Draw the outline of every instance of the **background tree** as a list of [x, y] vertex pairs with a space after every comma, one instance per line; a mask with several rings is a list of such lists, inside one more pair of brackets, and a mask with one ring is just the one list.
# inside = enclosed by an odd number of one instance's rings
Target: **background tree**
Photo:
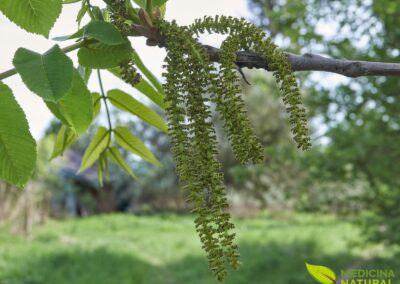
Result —
[[[364, 191], [372, 190], [365, 195], [370, 209], [379, 214], [374, 218], [369, 218], [366, 227], [374, 232], [382, 239], [397, 242], [399, 213], [395, 205], [400, 195], [399, 188], [399, 174], [397, 165], [400, 157], [400, 150], [396, 142], [399, 137], [399, 116], [400, 98], [398, 94], [399, 80], [393, 77], [366, 77], [349, 80], [340, 80], [338, 85], [333, 87], [329, 77], [308, 75], [303, 84], [307, 91], [307, 105], [310, 113], [318, 124], [322, 123], [326, 131], [318, 137], [325, 142], [318, 156], [318, 170], [313, 178], [318, 180], [320, 176], [335, 181], [340, 180], [344, 182], [356, 179], [365, 179], [368, 183], [368, 187], [364, 187]], [[399, 54], [398, 43], [400, 39], [398, 30], [400, 5], [392, 1], [323, 1], [303, 0], [286, 2], [270, 0], [253, 0], [249, 2], [255, 13], [255, 20], [267, 30], [272, 36], [295, 52], [314, 52], [338, 58], [358, 58], [363, 60], [389, 62], [399, 62]], [[325, 26], [325, 32], [315, 27]], [[372, 221], [378, 226], [370, 226]]]

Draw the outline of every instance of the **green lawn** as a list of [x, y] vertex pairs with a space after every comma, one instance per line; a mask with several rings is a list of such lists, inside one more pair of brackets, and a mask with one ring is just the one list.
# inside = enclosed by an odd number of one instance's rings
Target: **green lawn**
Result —
[[[162, 216], [140, 217], [128, 215], [109, 215], [57, 222], [53, 221], [44, 227], [35, 229], [31, 237], [27, 239], [12, 235], [0, 229], [0, 284], [37, 284], [41, 283], [58, 284], [127, 284], [152, 283], [190, 284], [217, 283], [210, 274], [193, 225], [192, 218], [172, 215]], [[305, 269], [304, 262], [328, 266], [337, 271], [353, 266], [399, 269], [400, 265], [400, 253], [399, 248], [365, 245], [361, 233], [355, 225], [326, 216], [308, 215], [290, 215], [274, 217], [265, 214], [253, 219], [235, 220], [243, 265], [240, 270], [230, 273], [225, 283], [249, 283], [298, 284], [315, 283], [310, 277]]]

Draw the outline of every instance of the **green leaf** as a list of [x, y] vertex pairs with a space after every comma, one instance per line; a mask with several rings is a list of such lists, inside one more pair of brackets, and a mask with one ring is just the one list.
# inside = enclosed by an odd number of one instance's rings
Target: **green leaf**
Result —
[[140, 7], [144, 9], [146, 8], [146, 0], [133, 0], [134, 4], [135, 3]]
[[102, 152], [108, 147], [110, 138], [110, 133], [107, 129], [103, 127], [99, 127], [96, 134], [95, 135], [89, 145], [84, 154], [79, 171], [80, 172], [82, 172], [92, 166], [99, 157]]
[[132, 52], [132, 48], [129, 42], [119, 45], [115, 45], [111, 46], [100, 43], [93, 44], [88, 47], [83, 47], [79, 49], [78, 54], [79, 63], [84, 66], [96, 69], [105, 69], [115, 67], [126, 61], [130, 60]]
[[14, 56], [13, 63], [17, 71], [28, 88], [39, 96], [46, 100], [54, 101], [55, 102], [62, 98], [71, 89], [73, 73], [73, 64], [70, 58], [60, 49], [58, 45], [56, 45], [42, 55], [38, 53], [22, 48], [18, 49]]
[[78, 12], [76, 19], [77, 24], [78, 22], [78, 27], [80, 27], [81, 22], [83, 18], [87, 12], [89, 8], [86, 1], [82, 1], [81, 7], [79, 11]]
[[306, 263], [306, 266], [308, 271], [313, 278], [318, 282], [322, 284], [335, 284], [336, 282], [336, 276], [334, 272], [330, 269], [326, 267], [322, 266], [313, 265]]
[[137, 116], [144, 121], [153, 126], [159, 129], [164, 132], [168, 132], [168, 127], [162, 118], [155, 112], [128, 94], [120, 90], [110, 90], [108, 93], [108, 98], [113, 105], [121, 110], [125, 111]]
[[108, 163], [107, 155], [106, 151], [103, 151], [100, 155], [98, 161], [97, 167], [98, 179], [99, 184], [102, 188], [103, 185], [104, 175], [108, 181], [109, 180], [109, 176]]
[[76, 3], [81, 1], [83, 0], [63, 0], [63, 4], [71, 4]]
[[137, 155], [142, 158], [146, 161], [159, 166], [160, 163], [155, 157], [151, 151], [147, 148], [141, 140], [131, 133], [129, 129], [125, 127], [117, 127], [114, 131], [115, 135], [115, 139], [116, 143], [128, 151], [132, 153]]
[[153, 0], [153, 6], [161, 7], [162, 5], [163, 7], [164, 3], [165, 5], [168, 0]]
[[98, 161], [97, 168], [97, 174], [98, 182], [101, 188], [102, 186], [103, 188], [104, 183], [103, 179], [104, 171], [102, 160], [102, 157], [100, 156]]
[[160, 7], [161, 16], [163, 19], [166, 13], [166, 4], [165, 4], [161, 6]]
[[18, 104], [13, 95], [11, 89], [0, 81], [0, 179], [4, 180], [10, 183], [20, 187], [24, 186], [31, 177], [36, 164], [36, 143], [29, 131], [29, 127], [24, 113], [22, 109]]
[[77, 69], [81, 77], [85, 82], [87, 84], [89, 80], [92, 73], [92, 69], [90, 68], [85, 67], [81, 65], [79, 65]]
[[91, 10], [92, 12], [93, 17], [94, 15], [94, 20], [99, 20], [103, 22], [105, 21], [103, 14], [102, 8], [101, 10], [98, 6], [92, 6]]
[[[52, 113], [55, 117], [61, 121], [63, 125], [69, 126], [70, 124], [66, 118], [64, 116], [61, 111], [59, 107], [56, 103], [53, 103], [49, 101], [44, 101], [47, 107]], [[75, 129], [74, 131], [76, 132]]]
[[82, 37], [85, 38], [92, 38], [106, 45], [119, 45], [127, 43], [127, 39], [123, 37], [117, 28], [111, 23], [97, 20], [93, 20], [84, 27], [74, 34], [69, 37], [69, 39]]
[[44, 35], [42, 36], [48, 37], [50, 31], [60, 14], [62, 9], [62, 0], [0, 0], [0, 11], [8, 18], [22, 28], [29, 32]]
[[133, 51], [132, 56], [133, 62], [134, 60], [135, 65], [142, 73], [151, 83], [156, 89], [159, 93], [164, 94], [164, 91], [162, 86], [158, 80], [150, 70], [145, 66], [138, 53], [134, 50]]
[[145, 95], [155, 103], [163, 109], [165, 109], [164, 96], [164, 94], [156, 91], [146, 80], [142, 80], [137, 84], [136, 83], [135, 88]]
[[[160, 7], [165, 4], [168, 0], [153, 0], [152, 3], [153, 7]], [[140, 7], [144, 9], [146, 8], [147, 1], [145, 0], [133, 0], [133, 2], [137, 4]]]
[[116, 147], [112, 147], [107, 151], [109, 158], [110, 156], [111, 160], [129, 175], [135, 179], [137, 179], [132, 170], [128, 164], [124, 159], [119, 151]]
[[80, 76], [78, 71], [74, 70], [73, 85], [69, 93], [56, 103], [48, 101], [45, 103], [55, 116], [59, 119], [66, 125], [70, 126], [79, 135], [86, 131], [90, 125], [93, 119], [93, 100], [91, 94], [87, 88], [86, 84]]
[[75, 132], [71, 129], [64, 125], [62, 125], [57, 135], [56, 135], [52, 154], [50, 158], [50, 160], [51, 160], [59, 156], [62, 156], [66, 149], [68, 148], [76, 142], [78, 137], [77, 136]]
[[94, 107], [93, 115], [93, 119], [95, 119], [99, 114], [101, 110], [101, 95], [98, 93], [94, 92], [92, 93], [93, 103], [93, 109]]
[[[159, 92], [150, 84], [144, 79], [142, 79], [139, 83], [134, 86], [134, 87], [163, 109], [165, 108], [164, 98], [164, 94]], [[107, 70], [112, 73], [115, 76], [121, 79], [121, 76], [119, 68], [113, 68]]]

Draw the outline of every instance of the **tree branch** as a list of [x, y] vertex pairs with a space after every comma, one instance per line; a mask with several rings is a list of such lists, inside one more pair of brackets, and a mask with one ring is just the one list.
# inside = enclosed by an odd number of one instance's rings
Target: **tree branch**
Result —
[[[301, 71], [320, 71], [334, 73], [353, 78], [364, 76], [400, 76], [400, 63], [388, 63], [337, 59], [329, 58], [314, 54], [307, 53], [303, 55], [298, 55], [290, 53], [285, 53], [294, 72]], [[147, 44], [150, 46], [167, 47], [167, 43], [165, 39], [157, 28], [150, 23], [143, 20], [141, 25], [132, 25], [133, 29], [142, 36], [147, 37]], [[245, 67], [249, 68], [268, 69], [268, 62], [262, 57], [254, 52], [246, 51], [237, 52], [236, 63], [239, 69]], [[217, 48], [207, 45], [203, 45], [212, 62], [219, 62], [221, 50]], [[143, 15], [144, 11], [140, 10], [139, 15], [146, 20], [146, 17]]]
[[[334, 73], [353, 78], [364, 76], [400, 76], [400, 63], [388, 63], [335, 59], [329, 58], [314, 54], [307, 53], [303, 55], [298, 55], [287, 52], [288, 60], [292, 67], [292, 71], [320, 71]], [[237, 52], [236, 64], [241, 68], [255, 68], [268, 70], [268, 62], [254, 52]], [[207, 45], [203, 45], [212, 61], [217, 62], [219, 61], [220, 49]]]
[[[335, 59], [309, 53], [302, 55], [298, 55], [290, 53], [285, 53], [294, 72], [301, 71], [320, 71], [334, 73], [353, 78], [364, 76], [400, 76], [400, 63], [390, 63], [363, 61], [339, 59]], [[239, 69], [244, 67], [262, 69], [268, 70], [268, 62], [258, 54], [248, 51], [237, 52], [236, 63]], [[134, 25], [134, 28], [138, 33], [147, 38], [147, 44], [151, 46], [166, 47], [167, 43], [156, 28], [152, 26], [146, 26]], [[219, 62], [220, 54], [220, 49], [207, 45], [203, 45], [210, 58], [214, 62]]]
[[[303, 71], [320, 71], [334, 73], [353, 78], [364, 76], [400, 76], [400, 63], [389, 63], [351, 60], [337, 59], [329, 58], [314, 54], [307, 53], [303, 55], [298, 55], [290, 53], [286, 53], [288, 60], [291, 65], [294, 72]], [[239, 68], [255, 68], [268, 70], [268, 62], [256, 53], [247, 51], [241, 51], [237, 53], [236, 63]], [[203, 45], [212, 61], [219, 62], [220, 49], [207, 45]], [[144, 36], [148, 38], [148, 45], [153, 46], [165, 47], [166, 43], [163, 39], [150, 37], [146, 35]], [[94, 42], [93, 40], [85, 40], [63, 49], [64, 52], [69, 52]], [[0, 81], [16, 74], [17, 73], [15, 69], [11, 69], [0, 74]]]
[[[400, 63], [390, 63], [335, 59], [329, 58], [314, 54], [307, 53], [303, 55], [298, 55], [290, 53], [285, 53], [294, 72], [301, 71], [320, 71], [334, 73], [353, 78], [364, 76], [400, 76]], [[160, 32], [151, 22], [147, 22], [148, 17], [145, 17], [146, 12], [141, 8], [138, 15], [143, 19], [141, 25], [132, 24], [132, 29], [137, 33], [147, 38], [147, 45], [151, 46], [166, 47], [167, 45], [166, 39], [162, 36]], [[239, 69], [245, 67], [249, 68], [268, 69], [268, 63], [264, 58], [253, 52], [247, 51], [237, 52], [236, 63]], [[220, 56], [220, 49], [207, 45], [203, 45], [212, 62], [219, 62]]]

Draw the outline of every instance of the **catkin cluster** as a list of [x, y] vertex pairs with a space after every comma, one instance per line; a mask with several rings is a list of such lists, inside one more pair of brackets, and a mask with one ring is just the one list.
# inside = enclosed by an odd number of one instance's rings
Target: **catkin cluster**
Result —
[[121, 77], [124, 81], [132, 86], [134, 86], [138, 84], [142, 80], [142, 76], [141, 75], [137, 70], [135, 66], [135, 62], [132, 59], [127, 62], [124, 63], [119, 66], [120, 70]]
[[167, 71], [164, 75], [167, 81], [165, 85], [166, 100], [168, 107], [166, 111], [169, 125], [169, 133], [172, 141], [174, 154], [180, 178], [188, 193], [188, 200], [194, 207], [193, 212], [197, 214], [195, 225], [208, 258], [210, 268], [218, 280], [223, 280], [227, 273], [227, 265], [236, 269], [239, 265], [238, 247], [234, 242], [235, 234], [230, 231], [234, 226], [230, 220], [230, 216], [226, 211], [228, 204], [221, 172], [221, 164], [216, 160], [217, 150], [217, 144], [216, 135], [211, 120], [210, 99], [208, 94], [216, 91], [216, 87], [213, 83], [215, 79], [215, 69], [201, 45], [192, 37], [192, 33], [186, 27], [180, 27], [175, 23], [159, 22], [159, 28], [167, 43], [168, 51], [166, 59]]
[[[234, 65], [234, 61], [236, 52], [241, 50], [246, 51], [254, 51], [265, 59], [268, 64], [268, 68], [273, 74], [279, 86], [280, 91], [291, 120], [293, 137], [299, 148], [306, 151], [311, 145], [308, 133], [306, 112], [303, 106], [297, 82], [290, 65], [285, 55], [266, 35], [261, 29], [243, 19], [238, 19], [233, 17], [217, 16], [215, 18], [207, 17], [196, 20], [194, 24], [188, 28], [197, 35], [205, 32], [225, 34], [229, 35], [227, 39], [222, 45], [221, 65], [223, 70], [230, 67], [230, 71]], [[232, 85], [232, 82], [225, 81], [226, 84]]]
[[[224, 125], [224, 129], [230, 141], [236, 157], [242, 163], [259, 163], [263, 161], [263, 147], [255, 135], [250, 123], [241, 94], [240, 82], [237, 72], [236, 57], [237, 51], [252, 51], [263, 57], [275, 77], [290, 117], [294, 139], [299, 147], [304, 150], [310, 146], [306, 116], [296, 80], [285, 55], [265, 34], [262, 30], [242, 19], [220, 16], [214, 18], [208, 17], [197, 20], [190, 26], [180, 26], [173, 22], [163, 21], [156, 13], [151, 17], [141, 9], [141, 29], [146, 31], [145, 36], [156, 35], [155, 41], [167, 49], [165, 78], [166, 82], [164, 86], [166, 106], [166, 113], [176, 166], [182, 185], [188, 196], [188, 201], [193, 207], [192, 212], [196, 214], [195, 225], [209, 262], [209, 267], [220, 282], [226, 277], [229, 268], [237, 269], [239, 265], [238, 247], [235, 243], [235, 233], [231, 232], [234, 227], [228, 210], [228, 202], [221, 171], [221, 165], [217, 159], [217, 139], [212, 121], [211, 104], [215, 104]], [[106, 0], [109, 6], [110, 20], [124, 35], [129, 35], [133, 30], [132, 22], [126, 0]], [[199, 35], [206, 32], [224, 34], [227, 38], [222, 42], [218, 65], [213, 63], [199, 41]], [[130, 61], [120, 65], [121, 78], [132, 85], [138, 84], [140, 78], [135, 67], [135, 62]]]
[[[109, 14], [111, 23], [113, 23], [124, 36], [129, 35], [132, 31], [132, 21], [128, 20], [130, 16], [128, 11], [128, 7], [126, 4], [126, 0], [107, 0]], [[128, 61], [123, 63], [119, 66], [120, 70], [121, 78], [128, 84], [134, 86], [140, 82], [142, 78], [140, 74], [135, 67], [135, 63], [132, 58]]]
[[[253, 131], [243, 102], [236, 63], [236, 52], [242, 50], [255, 52], [263, 56], [278, 82], [285, 103], [289, 112], [294, 138], [300, 148], [306, 149], [310, 146], [305, 111], [302, 105], [297, 83], [285, 56], [260, 29], [243, 20], [229, 17], [220, 17], [212, 18], [206, 17], [187, 27], [178, 26], [175, 22], [169, 23], [159, 19], [156, 25], [165, 41], [167, 50], [166, 64], [167, 72], [163, 75], [166, 79], [165, 89], [167, 108], [166, 113], [169, 125], [169, 132], [173, 146], [173, 152], [181, 181], [188, 193], [188, 200], [194, 207], [193, 212], [197, 214], [195, 222], [201, 241], [208, 257], [210, 268], [218, 280], [222, 281], [226, 275], [229, 266], [236, 269], [239, 265], [238, 247], [234, 242], [235, 234], [231, 231], [234, 227], [226, 210], [228, 206], [220, 164], [217, 160], [217, 144], [215, 132], [211, 119], [210, 103], [214, 103], [224, 123], [224, 129], [228, 136], [237, 159], [244, 163], [250, 162], [257, 163], [263, 161], [263, 148]], [[198, 36], [203, 32], [227, 34], [227, 39], [222, 43], [218, 66], [213, 64], [198, 40]]]
[[131, 30], [132, 30], [131, 25], [131, 21], [128, 20], [129, 18], [128, 12], [126, 4], [126, 0], [108, 0], [104, 1], [106, 2], [108, 6], [108, 10], [110, 13], [110, 20], [119, 30], [122, 34], [130, 34]]

